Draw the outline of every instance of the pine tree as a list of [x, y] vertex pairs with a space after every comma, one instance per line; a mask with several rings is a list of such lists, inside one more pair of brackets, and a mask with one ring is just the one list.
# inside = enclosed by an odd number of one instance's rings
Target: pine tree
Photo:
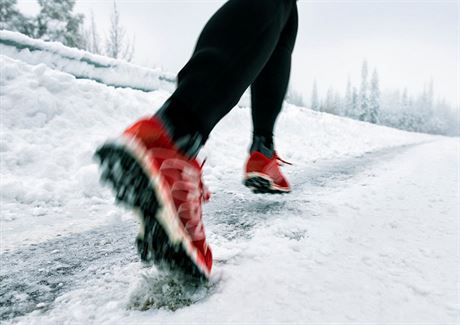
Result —
[[28, 18], [22, 15], [16, 7], [17, 3], [17, 0], [0, 0], [0, 29], [15, 31], [25, 34], [29, 36], [33, 36], [34, 30], [34, 25], [32, 21]]
[[407, 90], [407, 88], [405, 88], [402, 95], [401, 102], [401, 107], [400, 122], [398, 126], [396, 127], [406, 130], [412, 130], [411, 112], [408, 110], [410, 109], [409, 104], [409, 100]]
[[344, 116], [344, 114], [343, 101], [341, 96], [338, 91], [335, 91], [334, 94], [334, 100], [335, 114], [339, 116]]
[[90, 33], [91, 37], [92, 48], [91, 50], [93, 53], [100, 54], [102, 53], [100, 45], [100, 40], [99, 35], [98, 35], [95, 21], [93, 12], [91, 12], [91, 30], [90, 28], [91, 34]]
[[426, 102], [427, 104], [427, 109], [431, 111], [433, 109], [434, 105], [434, 83], [433, 79], [431, 79], [428, 85]]
[[349, 77], [348, 79], [346, 89], [345, 100], [343, 112], [344, 116], [351, 117], [353, 116], [353, 108], [352, 87], [351, 82]]
[[103, 45], [101, 48], [101, 43], [99, 35], [97, 31], [97, 27], [95, 21], [93, 12], [91, 10], [90, 19], [90, 24], [89, 28], [83, 30], [82, 34], [83, 36], [82, 48], [92, 53], [99, 54], [103, 54]]
[[320, 109], [318, 94], [317, 85], [316, 79], [313, 84], [313, 86], [311, 98], [311, 109], [317, 111], [321, 110]]
[[336, 104], [335, 99], [334, 92], [332, 87], [329, 87], [327, 92], [326, 99], [324, 105], [323, 111], [328, 113], [335, 114], [336, 114]]
[[72, 12], [75, 4], [75, 0], [62, 0], [58, 1], [52, 0], [38, 0], [41, 9], [37, 17], [37, 37], [45, 40], [62, 42], [65, 45], [72, 47], [78, 47], [82, 44], [81, 26], [83, 19], [83, 15], [79, 14], [75, 15]]
[[300, 107], [306, 107], [302, 94], [290, 86], [289, 87], [286, 96], [285, 101], [289, 103]]
[[368, 86], [368, 69], [367, 62], [366, 60], [363, 62], [361, 76], [362, 77], [361, 82], [361, 84], [359, 96], [359, 109], [358, 116], [359, 120], [364, 121], [365, 121], [367, 116], [369, 107]]
[[370, 97], [369, 101], [368, 112], [366, 119], [368, 121], [372, 123], [377, 124], [379, 121], [380, 103], [380, 93], [378, 75], [376, 69], [374, 69], [371, 81]]
[[18, 18], [21, 14], [19, 12], [16, 8], [17, 0], [0, 0], [0, 28], [8, 30], [17, 31], [17, 22]]
[[113, 58], [120, 59], [124, 59], [128, 61], [132, 60], [134, 53], [134, 42], [131, 42], [127, 36], [124, 27], [121, 26], [120, 21], [120, 17], [116, 3], [114, 0], [113, 5], [113, 9], [111, 17], [111, 23], [108, 40], [107, 38], [106, 53], [107, 55]]
[[356, 87], [353, 87], [352, 94], [352, 99], [350, 115], [348, 115], [352, 118], [357, 119], [359, 118], [359, 98], [358, 91]]
[[416, 112], [414, 109], [414, 126], [416, 131], [421, 132], [432, 132], [434, 119], [435, 119], [433, 106], [434, 88], [432, 80], [427, 84], [425, 84], [422, 93], [415, 99], [415, 103], [414, 108], [416, 108]]

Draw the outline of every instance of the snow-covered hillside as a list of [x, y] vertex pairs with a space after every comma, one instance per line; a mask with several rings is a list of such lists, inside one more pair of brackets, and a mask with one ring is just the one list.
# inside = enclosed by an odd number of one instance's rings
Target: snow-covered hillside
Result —
[[138, 117], [154, 113], [170, 93], [165, 89], [147, 93], [128, 89], [117, 89], [51, 69], [45, 64], [31, 65], [10, 54], [0, 56], [1, 250], [0, 321], [27, 324], [99, 323], [114, 324], [139, 323], [314, 323], [325, 322], [348, 323], [411, 323], [454, 324], [460, 317], [458, 284], [459, 264], [459, 139], [409, 133], [315, 112], [287, 104], [277, 124], [277, 148], [281, 156], [295, 165], [284, 168], [293, 185], [293, 193], [286, 196], [253, 195], [241, 185], [242, 170], [251, 136], [250, 109], [238, 106], [217, 127], [206, 147], [205, 181], [213, 192], [213, 200], [206, 206], [204, 220], [215, 257], [215, 269], [211, 282], [206, 286], [197, 288], [160, 274], [153, 268], [141, 266], [133, 245], [136, 226], [132, 213], [115, 206], [110, 191], [99, 186], [97, 169], [91, 158], [95, 148], [107, 138], [115, 136]]

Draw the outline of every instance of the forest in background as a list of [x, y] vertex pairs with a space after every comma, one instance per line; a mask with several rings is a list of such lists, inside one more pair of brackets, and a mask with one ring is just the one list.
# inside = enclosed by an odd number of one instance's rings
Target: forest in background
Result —
[[436, 96], [434, 80], [426, 81], [422, 91], [416, 94], [409, 93], [407, 89], [380, 89], [378, 70], [374, 69], [369, 73], [368, 63], [365, 59], [362, 64], [360, 84], [356, 85], [349, 78], [343, 95], [333, 87], [329, 87], [325, 96], [319, 96], [317, 83], [315, 80], [308, 102], [302, 93], [292, 89], [287, 93], [287, 101], [298, 106], [304, 106], [316, 111], [325, 112], [354, 119], [387, 126], [409, 131], [452, 136], [460, 136], [460, 112], [449, 104], [445, 99]]

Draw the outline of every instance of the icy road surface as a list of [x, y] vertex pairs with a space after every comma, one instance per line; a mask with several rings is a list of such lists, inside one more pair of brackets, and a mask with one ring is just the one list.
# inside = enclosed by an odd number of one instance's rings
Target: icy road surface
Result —
[[194, 288], [159, 274], [153, 269], [141, 267], [132, 244], [135, 228], [134, 222], [128, 221], [2, 253], [1, 293], [2, 297], [1, 318], [20, 323], [55, 324], [68, 322], [97, 323], [202, 322], [217, 323], [221, 321], [253, 323], [274, 322], [364, 322], [375, 323], [408, 322], [438, 324], [454, 324], [459, 316], [458, 276], [459, 272], [459, 140], [444, 139], [380, 150], [344, 160], [317, 162], [292, 175], [294, 193], [286, 196], [257, 196], [249, 193], [235, 180], [227, 179], [228, 190], [215, 195], [205, 211], [210, 243], [216, 243], [216, 264], [210, 285]]

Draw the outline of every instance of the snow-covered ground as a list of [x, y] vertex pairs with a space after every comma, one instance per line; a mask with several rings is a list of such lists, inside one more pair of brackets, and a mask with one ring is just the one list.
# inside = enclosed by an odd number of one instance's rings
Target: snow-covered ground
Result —
[[250, 109], [238, 106], [217, 127], [203, 153], [206, 158], [205, 181], [215, 195], [205, 209], [204, 220], [215, 257], [214, 273], [208, 286], [195, 287], [140, 264], [133, 245], [136, 227], [132, 213], [115, 206], [110, 191], [99, 186], [97, 168], [90, 158], [96, 147], [108, 137], [115, 136], [129, 124], [141, 116], [152, 114], [170, 94], [165, 89], [148, 93], [125, 89], [117, 89], [51, 69], [44, 64], [30, 65], [6, 56], [0, 56], [0, 167], [1, 221], [0, 322], [25, 324], [230, 323], [297, 323], [454, 324], [460, 320], [459, 285], [460, 263], [459, 192], [460, 140], [405, 132], [315, 112], [287, 104], [277, 124], [277, 148], [281, 156], [295, 165], [283, 168], [293, 184], [293, 193], [285, 196], [254, 195], [241, 185], [242, 170], [251, 135]]

